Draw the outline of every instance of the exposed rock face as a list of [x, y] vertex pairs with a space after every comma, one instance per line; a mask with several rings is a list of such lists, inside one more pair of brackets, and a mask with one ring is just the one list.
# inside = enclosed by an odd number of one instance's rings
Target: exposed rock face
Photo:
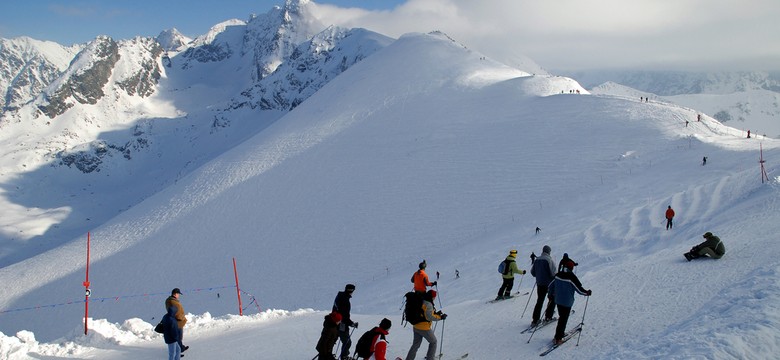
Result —
[[104, 95], [103, 88], [108, 82], [114, 66], [119, 59], [119, 48], [116, 42], [109, 37], [101, 36], [92, 42], [81, 52], [76, 57], [56, 88], [45, 97], [49, 104], [39, 106], [40, 110], [49, 118], [53, 118], [61, 114], [74, 105], [74, 101], [83, 104], [95, 104]]
[[161, 71], [157, 59], [163, 54], [163, 48], [158, 42], [151, 39], [137, 38], [134, 42], [143, 49], [144, 58], [137, 64], [138, 69], [124, 80], [118, 81], [117, 86], [126, 91], [128, 95], [138, 95], [142, 97], [147, 97], [154, 93], [157, 84], [161, 76]]

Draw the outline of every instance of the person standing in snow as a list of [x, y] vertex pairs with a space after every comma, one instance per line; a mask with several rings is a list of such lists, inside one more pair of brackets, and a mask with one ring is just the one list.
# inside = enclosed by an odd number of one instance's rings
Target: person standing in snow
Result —
[[355, 289], [355, 284], [347, 284], [344, 291], [338, 293], [334, 301], [332, 311], [340, 314], [342, 319], [338, 329], [338, 333], [342, 344], [342, 348], [340, 354], [340, 359], [348, 359], [351, 345], [352, 344], [351, 340], [349, 327], [358, 328], [358, 323], [352, 321], [350, 317], [351, 305], [350, 300]]
[[502, 276], [503, 281], [501, 286], [499, 289], [496, 299], [497, 300], [507, 299], [511, 297], [511, 291], [513, 287], [514, 281], [514, 274], [519, 274], [524, 275], [526, 271], [518, 268], [516, 262], [517, 250], [512, 249], [504, 261], [504, 269]]
[[184, 355], [181, 355], [181, 349], [179, 343], [181, 340], [182, 330], [178, 325], [175, 317], [178, 310], [175, 306], [172, 306], [167, 309], [167, 313], [163, 317], [161, 321], [163, 325], [163, 335], [165, 343], [168, 345], [168, 360], [177, 360]]
[[548, 297], [556, 303], [559, 315], [554, 340], [555, 344], [561, 344], [565, 335], [568, 320], [574, 301], [574, 291], [585, 296], [591, 296], [592, 291], [584, 289], [580, 281], [573, 272], [575, 264], [571, 259], [561, 260], [562, 271], [557, 272], [554, 280], [550, 284]]
[[560, 272], [563, 270], [564, 266], [563, 266], [565, 261], [571, 260], [573, 264], [575, 267], [579, 265], [577, 264], [579, 263], [575, 262], [569, 258], [568, 253], [564, 253], [561, 261], [559, 264], [558, 268], [558, 272]]
[[342, 320], [342, 316], [337, 312], [332, 312], [324, 317], [323, 326], [320, 338], [316, 346], [316, 349], [318, 353], [318, 359], [323, 360], [337, 360], [333, 354], [333, 348], [339, 337], [338, 326]]
[[708, 257], [715, 259], [719, 259], [726, 253], [725, 246], [721, 240], [710, 232], [706, 232], [703, 236], [705, 241], [693, 247], [690, 252], [684, 254], [685, 258], [689, 261], [697, 258]]
[[172, 306], [176, 308], [175, 318], [178, 326], [181, 331], [178, 341], [182, 353], [190, 347], [183, 345], [183, 329], [187, 321], [183, 307], [179, 299], [182, 294], [179, 288], [174, 288], [172, 291], [170, 296], [166, 299], [165, 304], [166, 311]]
[[[544, 245], [542, 254], [534, 259], [530, 274], [536, 278], [537, 294], [537, 300], [532, 317], [532, 325], [537, 325], [540, 321], [542, 309], [547, 296], [549, 284], [554, 280], [556, 272], [556, 267], [555, 262], [551, 256], [551, 249], [548, 245]], [[554, 301], [548, 299], [544, 319], [546, 322], [552, 319], [555, 310]]]
[[414, 360], [418, 350], [422, 343], [423, 338], [428, 341], [429, 345], [426, 354], [425, 360], [435, 360], [436, 345], [438, 341], [432, 329], [432, 322], [446, 319], [448, 315], [435, 310], [434, 304], [434, 300], [437, 295], [435, 290], [430, 290], [423, 295], [423, 300], [422, 307], [424, 316], [424, 320], [413, 325], [413, 343], [407, 354], [406, 360]]
[[388, 343], [386, 339], [392, 324], [391, 319], [383, 318], [378, 326], [369, 331], [372, 335], [372, 339], [368, 349], [371, 355], [364, 359], [368, 360], [387, 360], [386, 355]]
[[427, 274], [425, 270], [427, 266], [425, 259], [418, 265], [419, 269], [412, 275], [411, 281], [414, 285], [413, 286], [415, 292], [421, 293], [425, 293], [428, 287], [436, 286], [438, 282], [430, 282]]
[[673, 224], [673, 217], [675, 216], [675, 212], [669, 205], [665, 213], [665, 217], [667, 221], [666, 228], [668, 230], [672, 228]]

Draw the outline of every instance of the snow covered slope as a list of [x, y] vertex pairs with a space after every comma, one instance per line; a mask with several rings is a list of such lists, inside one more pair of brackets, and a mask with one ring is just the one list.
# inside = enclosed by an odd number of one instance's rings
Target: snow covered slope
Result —
[[[593, 92], [599, 94], [640, 96], [640, 94], [655, 100], [666, 101], [698, 110], [713, 117], [723, 123], [732, 127], [775, 138], [780, 138], [780, 74], [764, 72], [732, 72], [710, 73], [678, 72], [647, 72], [633, 71], [570, 74]], [[603, 82], [604, 78], [611, 80]]]
[[[771, 183], [760, 183], [757, 160], [760, 143], [768, 160], [779, 156], [778, 141], [749, 139], [709, 117], [685, 125], [698, 111], [635, 99], [589, 95], [572, 79], [550, 76], [534, 76], [487, 59], [440, 34], [408, 34], [345, 71], [268, 128], [92, 231], [91, 316], [119, 325], [97, 321], [91, 337], [77, 336], [82, 321], [85, 237], [76, 237], [66, 244], [0, 270], [0, 280], [8, 289], [0, 298], [6, 309], [2, 314], [2, 343], [26, 357], [28, 350], [46, 356], [118, 359], [163, 356], [162, 340], [148, 330], [163, 312], [162, 302], [173, 286], [184, 289], [183, 303], [191, 317], [188, 358], [311, 358], [321, 326], [321, 318], [345, 283], [357, 284], [352, 315], [364, 331], [384, 317], [392, 318], [390, 355], [404, 357], [411, 342], [411, 330], [401, 327], [399, 305], [417, 263], [426, 258], [430, 275], [439, 274], [440, 303], [449, 316], [443, 341], [445, 357], [467, 353], [474, 359], [514, 359], [534, 356], [552, 339], [552, 328], [538, 332], [530, 342], [518, 333], [531, 319], [521, 316], [524, 298], [488, 305], [501, 282], [494, 267], [513, 248], [520, 250], [519, 265], [527, 269], [527, 256], [549, 243], [557, 260], [565, 251], [581, 264], [576, 271], [594, 297], [577, 299], [571, 325], [583, 319], [586, 325], [579, 347], [569, 344], [555, 352], [559, 358], [767, 358], [778, 352], [777, 279], [778, 186], [777, 165], [766, 163]], [[722, 237], [729, 253], [719, 261], [686, 262], [681, 255], [708, 230]], [[261, 309], [303, 310], [296, 312], [267, 312], [240, 319], [225, 316], [237, 313], [232, 259], [236, 257], [242, 290], [255, 295]], [[669, 204], [678, 211], [674, 230], [663, 229], [663, 212]], [[36, 344], [22, 329], [32, 330], [37, 338], [52, 343]], [[526, 275], [517, 287], [528, 290], [534, 281]]]

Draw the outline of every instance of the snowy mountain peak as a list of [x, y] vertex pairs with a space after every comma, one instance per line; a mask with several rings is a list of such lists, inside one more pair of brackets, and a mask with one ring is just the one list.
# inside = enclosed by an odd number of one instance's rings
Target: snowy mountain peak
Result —
[[162, 31], [156, 38], [156, 39], [161, 45], [164, 50], [169, 51], [180, 51], [184, 49], [192, 40], [191, 38], [187, 37], [179, 32], [176, 28], [172, 28], [167, 30]]
[[61, 73], [67, 69], [69, 63], [81, 47], [75, 46], [66, 47], [50, 41], [39, 41], [25, 36], [13, 39], [6, 39], [0, 38], [0, 90], [0, 115], [10, 110], [15, 110], [35, 97], [48, 85], [59, 77]]
[[106, 36], [98, 36], [95, 40], [91, 41], [74, 59], [63, 76], [49, 86], [46, 90], [44, 95], [45, 103], [38, 107], [47, 117], [52, 118], [63, 113], [77, 103], [86, 104], [95, 104], [104, 94], [103, 87], [108, 81], [115, 63], [119, 60], [118, 45], [114, 40]]

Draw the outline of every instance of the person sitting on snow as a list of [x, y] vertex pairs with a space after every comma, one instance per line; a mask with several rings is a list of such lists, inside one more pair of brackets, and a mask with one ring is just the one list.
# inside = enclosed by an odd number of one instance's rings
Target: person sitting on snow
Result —
[[684, 254], [685, 258], [689, 261], [693, 259], [704, 257], [709, 257], [715, 259], [719, 259], [726, 253], [725, 246], [721, 240], [710, 232], [707, 232], [702, 236], [707, 240], [693, 247], [690, 252]]

